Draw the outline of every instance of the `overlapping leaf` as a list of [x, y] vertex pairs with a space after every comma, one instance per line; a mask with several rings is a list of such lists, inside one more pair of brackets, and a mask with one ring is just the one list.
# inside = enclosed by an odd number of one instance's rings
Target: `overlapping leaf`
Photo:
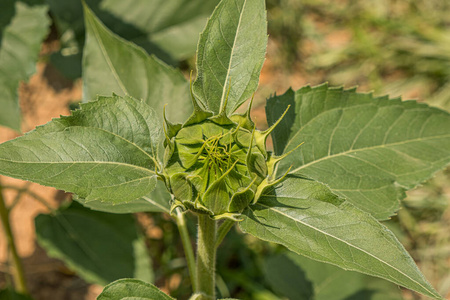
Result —
[[[195, 54], [199, 32], [204, 28], [207, 18], [219, 1], [215, 0], [206, 1], [202, 0], [173, 0], [169, 1], [157, 0], [152, 1], [144, 0], [85, 0], [87, 4], [104, 24], [115, 33], [121, 37], [136, 44], [144, 49], [147, 53], [155, 55], [166, 63], [175, 64], [179, 61], [189, 58]], [[81, 76], [81, 64], [82, 50], [85, 38], [85, 28], [83, 22], [83, 10], [81, 0], [47, 0], [58, 32], [60, 35], [61, 51], [51, 55], [51, 62], [57, 66], [65, 75], [71, 78], [77, 78]]]
[[205, 107], [217, 114], [226, 105], [226, 112], [230, 114], [234, 111], [248, 98], [254, 93], [258, 85], [260, 72], [264, 60], [267, 41], [265, 1], [261, 0], [227, 0], [222, 2], [217, 6], [200, 37], [197, 53], [197, 68], [198, 74], [193, 87], [195, 95], [202, 101]]
[[138, 233], [134, 218], [130, 215], [118, 215], [96, 212], [83, 207], [79, 204], [74, 203], [69, 207], [58, 211], [54, 214], [45, 215], [41, 214], [36, 219], [36, 227], [37, 239], [39, 243], [51, 257], [60, 259], [85, 280], [89, 282], [104, 285], [121, 278], [128, 277], [138, 278], [149, 282], [153, 280], [153, 276], [150, 259], [147, 252], [143, 236]]
[[105, 287], [102, 293], [98, 296], [97, 300], [120, 300], [124, 299], [143, 300], [175, 300], [160, 290], [155, 286], [151, 284], [146, 283], [139, 280], [131, 279], [121, 279], [111, 283]]
[[96, 200], [114, 203], [127, 202], [146, 196], [152, 191], [156, 183], [156, 146], [159, 141], [160, 129], [153, 110], [142, 102], [128, 97], [124, 98], [116, 96], [100, 98], [97, 102], [82, 104], [82, 109], [74, 112], [73, 116], [56, 119], [23, 136], [0, 145], [0, 174], [31, 181], [75, 193], [88, 201]]
[[258, 203], [244, 211], [244, 221], [239, 223], [242, 230], [264, 240], [281, 244], [285, 246], [292, 251], [316, 260], [336, 265], [347, 270], [351, 270], [382, 278], [436, 299], [442, 299], [423, 276], [408, 253], [389, 230], [370, 215], [362, 211], [331, 193], [329, 189], [317, 182], [301, 178], [289, 177], [275, 189], [262, 195]]
[[386, 219], [394, 214], [399, 208], [399, 199], [404, 198], [404, 191], [413, 187], [427, 179], [450, 162], [450, 115], [446, 112], [412, 101], [389, 100], [387, 97], [373, 98], [371, 94], [361, 94], [351, 90], [332, 88], [323, 85], [314, 88], [306, 87], [294, 92], [290, 90], [281, 96], [276, 96], [268, 100], [266, 110], [269, 124], [273, 124], [290, 104], [291, 106], [287, 114], [273, 133], [274, 148], [277, 155], [288, 151], [304, 141], [302, 146], [281, 162], [278, 170], [280, 174], [292, 165], [291, 173], [302, 174], [328, 185], [334, 193], [344, 197], [356, 206], [372, 214], [379, 219]]
[[115, 35], [105, 27], [85, 5], [86, 39], [83, 60], [83, 83], [84, 93], [83, 97], [85, 101], [93, 100], [98, 95], [109, 95], [113, 92], [120, 95], [129, 95], [142, 100], [149, 105], [161, 116], [164, 105], [168, 104], [167, 113], [171, 120], [181, 122], [186, 120], [192, 110], [189, 98], [189, 87], [187, 82], [180, 72], [168, 66], [154, 56], [150, 56], [141, 48]]
[[264, 271], [266, 279], [275, 291], [289, 299], [307, 300], [311, 299], [320, 300], [355, 300], [359, 299], [370, 300], [398, 300], [402, 299], [401, 292], [397, 286], [387, 281], [372, 277], [356, 272], [346, 271], [329, 264], [326, 264], [311, 260], [291, 252], [286, 254], [269, 257], [264, 263]]
[[157, 180], [155, 188], [150, 194], [143, 196], [138, 199], [128, 202], [114, 203], [97, 200], [88, 201], [78, 197], [74, 197], [75, 200], [87, 207], [91, 209], [104, 212], [122, 214], [126, 213], [147, 212], [162, 212], [169, 213], [171, 197], [164, 183], [158, 180]]
[[42, 5], [30, 6], [21, 1], [7, 0], [3, 0], [1, 5], [0, 20], [0, 113], [0, 125], [6, 126], [19, 131], [21, 121], [18, 97], [18, 89], [20, 81], [28, 80], [29, 78], [36, 70], [35, 65], [37, 61], [41, 43], [47, 34], [49, 25], [49, 19], [47, 15], [47, 5]]

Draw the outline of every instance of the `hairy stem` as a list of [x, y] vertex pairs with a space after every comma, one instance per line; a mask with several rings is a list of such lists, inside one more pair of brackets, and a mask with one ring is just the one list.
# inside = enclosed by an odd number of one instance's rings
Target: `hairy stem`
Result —
[[4, 231], [7, 241], [12, 260], [11, 263], [11, 272], [13, 279], [14, 283], [14, 287], [17, 292], [24, 294], [29, 294], [26, 284], [22, 263], [20, 258], [18, 255], [16, 246], [14, 241], [14, 237], [10, 226], [9, 217], [9, 212], [5, 204], [2, 192], [2, 188], [0, 184], [0, 217]]
[[216, 221], [212, 219], [207, 215], [203, 214], [198, 214], [198, 232], [197, 255], [197, 286], [196, 293], [202, 296], [198, 299], [205, 300], [215, 300], [215, 271], [216, 249]]
[[197, 289], [197, 285], [195, 259], [194, 253], [191, 242], [183, 212], [178, 208], [176, 210], [176, 222], [181, 238], [185, 254], [192, 285], [193, 290], [196, 291]]

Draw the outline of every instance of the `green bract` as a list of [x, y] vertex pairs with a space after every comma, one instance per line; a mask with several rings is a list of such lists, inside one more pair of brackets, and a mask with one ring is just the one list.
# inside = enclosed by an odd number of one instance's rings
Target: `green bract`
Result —
[[263, 190], [279, 182], [283, 177], [277, 180], [274, 176], [274, 165], [285, 156], [276, 157], [267, 151], [265, 144], [267, 137], [277, 124], [265, 131], [258, 131], [249, 116], [250, 106], [246, 113], [242, 115], [237, 114], [227, 117], [225, 105], [220, 114], [213, 116], [212, 112], [203, 110], [192, 94], [194, 113], [183, 125], [174, 125], [166, 120], [166, 134], [163, 175], [166, 184], [173, 197], [171, 210], [180, 207], [200, 213], [208, 214], [215, 219], [228, 218], [235, 220], [240, 220], [239, 214], [251, 203], [256, 203]]

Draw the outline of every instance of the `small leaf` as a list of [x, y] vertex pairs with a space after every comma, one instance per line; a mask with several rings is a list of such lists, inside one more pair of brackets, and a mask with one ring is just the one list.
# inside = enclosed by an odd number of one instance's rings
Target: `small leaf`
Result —
[[201, 35], [197, 51], [197, 70], [198, 74], [193, 87], [194, 93], [207, 108], [217, 114], [225, 110], [228, 115], [235, 111], [242, 103], [254, 93], [258, 85], [260, 71], [264, 62], [267, 40], [265, 1], [261, 0], [223, 0], [216, 8], [208, 22], [205, 29]]
[[335, 195], [330, 192], [328, 188], [317, 182], [301, 178], [289, 177], [269, 193], [264, 193], [256, 204], [243, 211], [244, 222], [239, 223], [242, 230], [264, 240], [281, 244], [294, 252], [319, 261], [333, 264], [347, 270], [351, 270], [382, 278], [436, 299], [443, 299], [425, 279], [409, 255], [397, 239], [389, 230], [370, 215], [358, 209], [346, 201], [336, 205]]
[[86, 5], [85, 7], [86, 39], [83, 60], [83, 75], [84, 101], [92, 100], [98, 95], [108, 95], [113, 92], [123, 96], [130, 95], [137, 99], [141, 99], [155, 110], [162, 117], [163, 106], [167, 104], [167, 114], [173, 122], [181, 122], [188, 118], [192, 110], [189, 98], [189, 84], [180, 72], [168, 66], [154, 56], [150, 56], [141, 48], [119, 37], [106, 28]]
[[273, 124], [285, 110], [287, 106], [292, 105], [272, 134], [276, 155], [288, 152], [304, 141], [302, 146], [280, 162], [277, 170], [281, 175], [292, 165], [291, 172], [312, 178], [327, 185], [335, 193], [345, 198], [357, 207], [370, 213], [378, 219], [387, 219], [399, 209], [399, 201], [405, 197], [404, 191], [416, 186], [450, 163], [450, 114], [422, 103], [411, 101], [390, 100], [386, 97], [375, 98], [370, 94], [362, 94], [340, 88], [329, 88], [326, 84], [312, 88], [305, 87], [295, 92], [290, 90], [281, 96], [275, 96], [267, 101], [266, 111], [269, 125]]
[[118, 215], [96, 212], [85, 208], [74, 202], [69, 208], [59, 210], [53, 215], [40, 214], [36, 219], [36, 229], [38, 242], [47, 252], [49, 256], [60, 259], [66, 263], [68, 267], [74, 270], [85, 280], [89, 282], [104, 285], [114, 280], [125, 277], [133, 277], [148, 281], [153, 281], [150, 262], [143, 236], [138, 233], [134, 218], [130, 215]]
[[142, 300], [175, 300], [160, 290], [155, 286], [151, 284], [134, 279], [121, 279], [111, 283], [105, 287], [102, 293], [98, 296], [97, 300], [121, 300], [125, 299]]
[[[153, 126], [151, 107], [139, 106], [140, 113], [133, 106], [136, 100], [129, 98], [112, 97], [99, 99], [99, 103], [90, 103], [82, 105], [80, 110], [76, 111], [73, 116], [56, 119], [20, 137], [0, 145], [0, 174], [12, 177], [31, 181], [75, 193], [87, 201], [99, 200], [114, 203], [126, 202], [138, 199], [147, 195], [152, 191], [156, 183], [156, 161], [154, 155], [154, 141], [158, 139]], [[130, 114], [120, 114], [120, 109], [131, 110]], [[115, 119], [103, 119], [104, 116], [115, 116]], [[124, 106], [124, 102], [129, 103], [128, 107]]]
[[0, 125], [9, 127], [17, 131], [20, 131], [21, 116], [18, 98], [18, 89], [20, 81], [26, 81], [36, 70], [35, 65], [37, 61], [40, 49], [41, 43], [47, 34], [50, 23], [47, 13], [48, 9], [47, 5], [28, 5], [21, 1], [2, 0], [0, 16], [0, 93]]

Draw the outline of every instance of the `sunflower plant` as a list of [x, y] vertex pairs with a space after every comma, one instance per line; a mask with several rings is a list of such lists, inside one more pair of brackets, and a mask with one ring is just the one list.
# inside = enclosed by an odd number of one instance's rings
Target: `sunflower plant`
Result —
[[[354, 89], [332, 88], [327, 85], [308, 87], [267, 98], [266, 111], [269, 128], [262, 131], [257, 129], [251, 117], [250, 109], [265, 56], [267, 40], [265, 0], [221, 0], [200, 36], [197, 52], [197, 70], [195, 79], [187, 80], [180, 72], [109, 31], [85, 5], [85, 18], [87, 34], [83, 60], [84, 103], [69, 116], [58, 118], [20, 137], [0, 145], [0, 174], [39, 183], [73, 193], [76, 201], [92, 209], [113, 213], [146, 212], [162, 212], [170, 215], [180, 230], [193, 290], [192, 299], [216, 299], [215, 282], [216, 251], [229, 230], [236, 224], [244, 232], [262, 240], [282, 245], [291, 251], [311, 259], [381, 278], [435, 299], [443, 299], [427, 281], [403, 246], [383, 223], [397, 212], [406, 191], [426, 180], [450, 162], [450, 114], [422, 103], [358, 93]], [[107, 285], [98, 299], [173, 299], [153, 285], [137, 279], [121, 279]], [[186, 225], [185, 214], [195, 215], [198, 220], [197, 246], [194, 252]], [[241, 114], [235, 111], [250, 98], [247, 110]], [[271, 134], [274, 151], [267, 149], [266, 140]]]

